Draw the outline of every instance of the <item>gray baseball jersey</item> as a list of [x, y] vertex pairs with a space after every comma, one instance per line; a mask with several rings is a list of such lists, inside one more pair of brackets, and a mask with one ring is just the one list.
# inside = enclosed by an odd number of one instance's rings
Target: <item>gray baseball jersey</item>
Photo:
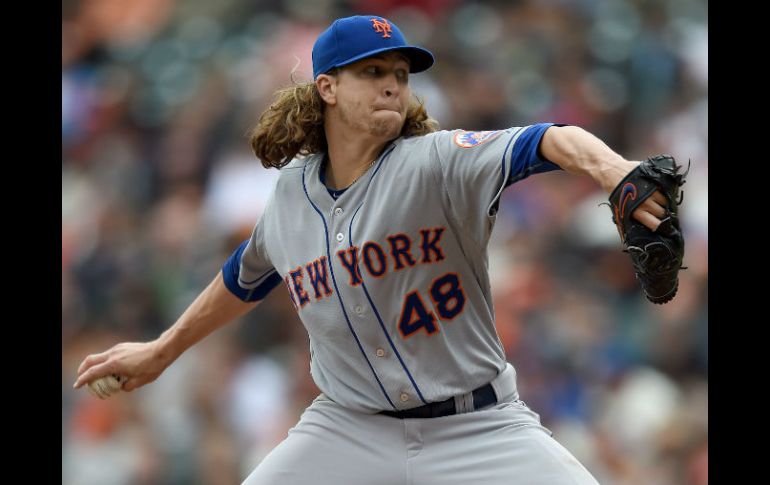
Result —
[[534, 173], [558, 169], [557, 165], [538, 156], [538, 144], [549, 123], [484, 132], [442, 131], [422, 136], [397, 139], [388, 144], [368, 171], [335, 200], [321, 181], [325, 155], [319, 154], [294, 160], [282, 169], [275, 189], [250, 239], [235, 251], [223, 268], [224, 281], [231, 291], [245, 301], [259, 300], [283, 281], [310, 338], [311, 372], [318, 387], [331, 400], [347, 408], [368, 413], [411, 408], [466, 393], [491, 381], [507, 367], [504, 352], [496, 332], [488, 273], [487, 246], [494, 223], [500, 195], [507, 186]]

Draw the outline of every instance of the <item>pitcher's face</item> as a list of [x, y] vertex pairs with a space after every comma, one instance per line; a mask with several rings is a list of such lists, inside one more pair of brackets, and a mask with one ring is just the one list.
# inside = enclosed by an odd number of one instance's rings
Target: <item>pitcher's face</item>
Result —
[[397, 52], [387, 52], [375, 55], [341, 68], [337, 76], [337, 98], [340, 120], [350, 129], [388, 140], [398, 137], [405, 122], [411, 91], [409, 84], [409, 65], [406, 57]]

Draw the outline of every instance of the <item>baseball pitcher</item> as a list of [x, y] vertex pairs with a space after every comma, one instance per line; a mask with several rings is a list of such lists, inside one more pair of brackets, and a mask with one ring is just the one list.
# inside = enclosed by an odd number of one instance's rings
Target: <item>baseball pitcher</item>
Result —
[[591, 176], [606, 192], [624, 249], [630, 255], [644, 293], [653, 303], [665, 303], [675, 296], [684, 247], [677, 211], [684, 175], [672, 157], [663, 154], [640, 163], [626, 160], [584, 129], [548, 122], [489, 131], [441, 131], [410, 91], [409, 76], [429, 69], [435, 60], [428, 50], [408, 44], [398, 27], [386, 18], [368, 15], [338, 19], [318, 37], [312, 52], [314, 81], [280, 90], [253, 130], [251, 146], [263, 165], [281, 170], [270, 200], [250, 237], [234, 251], [210, 284], [169, 329], [153, 342], [125, 343], [86, 358], [79, 368], [75, 388], [113, 374], [119, 385], [91, 387], [103, 398], [118, 389], [130, 391], [155, 380], [180, 354], [212, 332], [255, 307], [274, 287], [284, 287], [310, 337], [311, 375], [321, 391], [293, 429], [243, 482], [250, 485], [351, 484], [596, 484], [596, 479], [541, 425], [539, 417], [520, 400], [514, 367], [508, 363], [496, 332], [488, 272], [487, 248], [503, 190], [530, 175], [555, 170]]

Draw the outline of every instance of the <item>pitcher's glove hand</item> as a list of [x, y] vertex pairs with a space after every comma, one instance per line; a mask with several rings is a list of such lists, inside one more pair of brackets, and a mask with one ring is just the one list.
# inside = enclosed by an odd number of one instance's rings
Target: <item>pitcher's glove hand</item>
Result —
[[[684, 241], [679, 222], [677, 210], [682, 201], [683, 193], [678, 189], [685, 183], [684, 178], [689, 171], [689, 164], [686, 172], [680, 173], [681, 166], [677, 166], [675, 159], [669, 155], [662, 154], [649, 158], [642, 162], [625, 177], [612, 192], [609, 199], [613, 215], [613, 221], [616, 225], [626, 252], [630, 254], [637, 278], [640, 282], [647, 299], [656, 304], [664, 304], [674, 298], [678, 288], [678, 271], [683, 268]], [[661, 223], [654, 232], [630, 215], [657, 190], [667, 198], [666, 212]]]

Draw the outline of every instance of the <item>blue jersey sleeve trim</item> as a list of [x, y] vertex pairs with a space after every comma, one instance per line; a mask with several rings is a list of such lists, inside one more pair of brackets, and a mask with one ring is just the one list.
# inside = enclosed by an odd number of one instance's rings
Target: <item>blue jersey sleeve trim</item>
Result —
[[510, 174], [505, 186], [508, 187], [514, 183], [524, 179], [533, 174], [556, 170], [563, 170], [560, 166], [546, 159], [542, 158], [539, 152], [539, 144], [546, 129], [552, 126], [567, 126], [567, 125], [555, 123], [540, 123], [531, 126], [520, 135], [511, 152], [511, 167]]
[[239, 285], [239, 281], [240, 263], [243, 252], [248, 244], [249, 240], [247, 238], [228, 258], [222, 268], [223, 280], [228, 290], [241, 300], [247, 302], [254, 302], [264, 299], [270, 291], [280, 284], [281, 280], [280, 276], [272, 269], [266, 274], [270, 274], [262, 282], [253, 288], [244, 288]]

